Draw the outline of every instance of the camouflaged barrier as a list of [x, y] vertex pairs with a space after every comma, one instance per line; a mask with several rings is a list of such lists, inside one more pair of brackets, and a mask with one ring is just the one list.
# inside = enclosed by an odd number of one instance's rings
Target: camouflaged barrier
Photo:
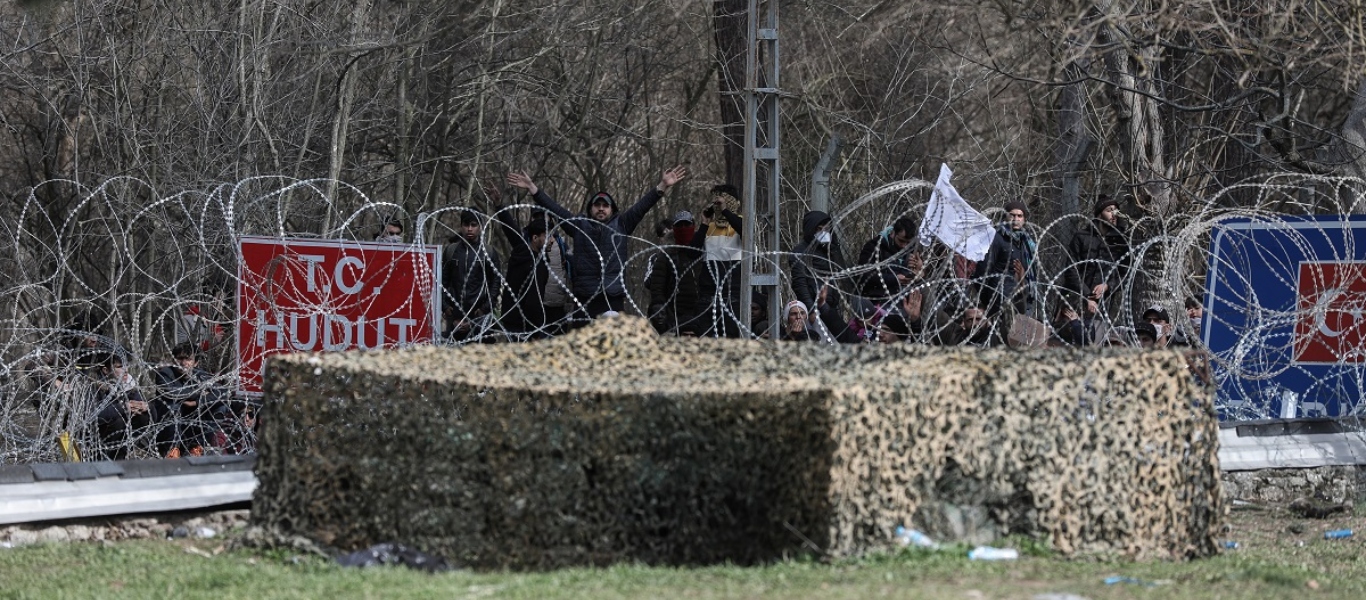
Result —
[[977, 506], [989, 513], [999, 532], [1034, 535], [1066, 555], [1180, 558], [1211, 555], [1224, 512], [1217, 460], [1217, 425], [1208, 393], [1191, 382], [1182, 357], [1175, 352], [939, 349], [904, 345], [836, 348], [816, 344], [658, 338], [643, 320], [617, 317], [553, 340], [534, 343], [278, 357], [270, 362], [252, 517], [257, 525], [347, 550], [387, 541], [413, 545], [467, 567], [520, 569], [632, 561], [669, 564], [752, 563], [805, 553], [841, 558], [889, 548], [896, 525], [928, 521], [931, 506]]

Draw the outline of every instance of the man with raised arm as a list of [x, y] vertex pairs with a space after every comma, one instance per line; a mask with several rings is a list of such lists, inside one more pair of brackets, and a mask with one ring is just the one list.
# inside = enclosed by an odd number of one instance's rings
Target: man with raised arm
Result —
[[565, 228], [572, 236], [575, 248], [570, 267], [573, 273], [572, 291], [582, 316], [590, 319], [607, 312], [624, 312], [627, 289], [622, 267], [626, 261], [630, 236], [646, 215], [663, 197], [668, 190], [687, 176], [687, 168], [681, 165], [665, 171], [659, 183], [623, 212], [619, 211], [614, 198], [606, 192], [599, 192], [590, 197], [582, 215], [576, 215], [553, 199], [535, 184], [527, 173], [510, 172], [506, 178], [509, 185], [526, 190], [538, 204], [565, 220]]

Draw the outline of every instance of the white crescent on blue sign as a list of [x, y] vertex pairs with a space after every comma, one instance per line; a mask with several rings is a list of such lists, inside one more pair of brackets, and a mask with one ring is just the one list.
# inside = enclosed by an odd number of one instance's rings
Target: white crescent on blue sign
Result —
[[1242, 218], [1220, 222], [1212, 231], [1202, 329], [1203, 341], [1214, 357], [1214, 374], [1217, 385], [1216, 405], [1221, 421], [1355, 416], [1363, 409], [1363, 378], [1366, 374], [1366, 216], [1333, 215], [1313, 217]]

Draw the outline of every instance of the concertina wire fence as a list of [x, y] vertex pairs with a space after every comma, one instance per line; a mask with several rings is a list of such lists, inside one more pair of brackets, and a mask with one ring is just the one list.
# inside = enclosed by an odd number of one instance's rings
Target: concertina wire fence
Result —
[[[356, 188], [334, 182], [344, 200], [327, 199], [327, 181], [256, 178], [200, 191], [158, 197], [144, 182], [116, 178], [89, 189], [67, 180], [37, 185], [0, 220], [0, 274], [0, 464], [254, 452], [254, 402], [237, 394], [234, 333], [238, 236], [372, 241], [388, 219], [404, 223], [403, 243], [455, 244], [462, 206], [412, 216], [393, 203], [372, 201]], [[1068, 269], [1078, 268], [1067, 248], [1094, 215], [1076, 214], [1026, 224], [1037, 247], [1031, 282], [1019, 287], [1033, 302], [1001, 302], [986, 323], [990, 339], [1039, 345], [1136, 346], [1149, 308], [1162, 308], [1169, 317], [1161, 342], [1187, 351], [1193, 376], [1215, 387], [1220, 418], [1233, 421], [1314, 416], [1355, 419], [1359, 409], [1366, 335], [1366, 273], [1347, 267], [1316, 287], [1340, 292], [1316, 295], [1316, 301], [1271, 292], [1305, 286], [1302, 262], [1366, 263], [1366, 241], [1355, 243], [1350, 215], [1360, 211], [1365, 182], [1348, 178], [1278, 175], [1239, 185], [1171, 217], [1121, 220], [1128, 256], [1098, 265], [1118, 288], [1091, 311], [1065, 287]], [[907, 296], [919, 299], [923, 325], [909, 335], [910, 343], [972, 343], [973, 337], [951, 335], [968, 307], [983, 304], [982, 281], [965, 275], [962, 263], [941, 243], [909, 246], [923, 258], [924, 271], [884, 297], [869, 297], [864, 284], [887, 268], [904, 266], [907, 252], [874, 264], [856, 265], [860, 246], [904, 215], [920, 221], [934, 184], [911, 179], [883, 186], [833, 211], [832, 225], [845, 265], [813, 270], [839, 307], [839, 320], [876, 331], [876, 324], [857, 319], [907, 311]], [[676, 316], [644, 283], [655, 270], [697, 267], [705, 277], [734, 281], [739, 273], [719, 271], [696, 254], [653, 236], [653, 224], [669, 216], [656, 208], [636, 230], [626, 265], [626, 313], [644, 315], [671, 336]], [[459, 340], [445, 336], [435, 343], [512, 343], [563, 332], [571, 317], [531, 328], [508, 328], [502, 317], [516, 296], [497, 275], [488, 283], [494, 311]], [[734, 286], [721, 285], [696, 311], [700, 334], [757, 337], [765, 331], [737, 333]], [[1311, 364], [1298, 360], [1306, 323], [1335, 334], [1332, 359]], [[480, 248], [491, 248], [506, 261], [509, 243], [490, 214], [481, 213]], [[1239, 231], [1275, 231], [1272, 242], [1251, 238], [1212, 254], [1211, 245], [1231, 224]], [[778, 266], [784, 303], [791, 298], [791, 252], [754, 257]], [[193, 369], [178, 369], [172, 348], [191, 344], [198, 362]], [[519, 199], [505, 208], [526, 223], [530, 199]], [[1222, 294], [1207, 295], [1210, 273], [1220, 273]], [[1087, 334], [1079, 339], [1064, 324], [1074, 314]], [[834, 342], [829, 326], [812, 321], [824, 344]], [[1203, 317], [1188, 318], [1186, 299], [1196, 299]], [[796, 221], [782, 247], [790, 249], [798, 242]], [[574, 221], [553, 228], [568, 242]], [[988, 206], [984, 212], [999, 223], [1002, 209]], [[566, 312], [573, 314], [577, 302], [567, 294]], [[780, 316], [754, 312], [756, 322]], [[70, 198], [61, 211], [53, 198]], [[551, 270], [552, 283], [569, 285]]]

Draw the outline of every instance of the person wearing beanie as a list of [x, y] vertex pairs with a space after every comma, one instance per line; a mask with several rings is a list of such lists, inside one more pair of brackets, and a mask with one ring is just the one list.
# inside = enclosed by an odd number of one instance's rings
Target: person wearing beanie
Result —
[[1016, 313], [1033, 317], [1036, 295], [1037, 270], [1036, 261], [1037, 243], [1026, 227], [1027, 207], [1022, 201], [1010, 201], [1005, 204], [1006, 221], [999, 226], [986, 256], [978, 265], [974, 273], [979, 282], [979, 303], [990, 314], [996, 314], [1005, 305], [1013, 306]]
[[784, 311], [784, 316], [779, 339], [785, 341], [821, 341], [821, 335], [811, 327], [811, 320], [805, 303], [795, 299], [788, 302]]
[[1100, 194], [1093, 207], [1093, 217], [1100, 218], [1113, 223], [1114, 215], [1115, 211], [1109, 211], [1109, 216], [1102, 216], [1108, 209], [1113, 208], [1117, 210], [1118, 206], [1118, 201], [1108, 194]]
[[688, 172], [686, 166], [678, 165], [664, 172], [659, 182], [627, 209], [620, 211], [614, 198], [606, 192], [600, 192], [590, 197], [584, 212], [576, 215], [552, 198], [536, 185], [527, 173], [510, 172], [507, 176], [507, 184], [527, 191], [538, 204], [565, 221], [565, 227], [572, 234], [574, 253], [570, 259], [570, 270], [573, 274], [572, 289], [577, 320], [580, 324], [607, 311], [624, 312], [627, 289], [623, 269], [628, 257], [628, 241], [648, 212], [661, 200], [669, 189], [687, 177]]
[[1093, 205], [1093, 218], [1086, 224], [1079, 227], [1068, 244], [1068, 265], [1063, 271], [1062, 284], [1067, 293], [1064, 299], [1065, 303], [1078, 313], [1087, 300], [1093, 300], [1104, 306], [1106, 300], [1114, 295], [1117, 286], [1124, 278], [1124, 271], [1129, 259], [1128, 224], [1120, 219], [1117, 202], [1111, 195], [1099, 195]]

